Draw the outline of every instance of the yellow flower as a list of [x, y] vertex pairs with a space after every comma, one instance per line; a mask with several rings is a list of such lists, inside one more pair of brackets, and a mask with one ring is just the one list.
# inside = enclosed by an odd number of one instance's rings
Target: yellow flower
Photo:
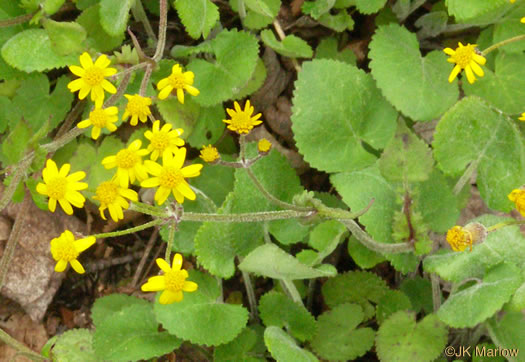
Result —
[[518, 120], [525, 121], [525, 113], [522, 113], [521, 117], [517, 118], [520, 119]]
[[511, 3], [513, 3], [517, 0], [510, 0]]
[[89, 118], [78, 123], [78, 128], [86, 128], [92, 125], [93, 126], [91, 134], [92, 139], [96, 140], [100, 135], [102, 128], [107, 128], [110, 132], [114, 132], [118, 128], [113, 124], [118, 121], [118, 108], [114, 106], [106, 108], [101, 108], [101, 103], [97, 102], [96, 103], [94, 110], [89, 113]]
[[204, 145], [200, 152], [200, 156], [199, 157], [208, 163], [212, 163], [219, 159], [220, 157], [218, 150], [210, 144], [211, 145], [205, 146]]
[[268, 153], [270, 150], [272, 146], [271, 142], [264, 138], [258, 141], [258, 151], [262, 153]]
[[71, 72], [81, 78], [71, 81], [68, 85], [69, 90], [73, 93], [79, 91], [79, 99], [84, 99], [91, 91], [91, 100], [94, 102], [103, 102], [104, 98], [104, 90], [112, 94], [116, 93], [116, 87], [104, 78], [114, 75], [117, 71], [115, 68], [108, 68], [110, 61], [106, 55], [104, 54], [98, 57], [94, 64], [90, 55], [85, 51], [80, 57], [80, 61], [81, 67], [77, 66], [68, 66]]
[[160, 129], [160, 121], [156, 120], [153, 124], [152, 131], [146, 131], [144, 135], [150, 142], [150, 143], [147, 149], [151, 154], [150, 156], [151, 160], [156, 161], [159, 156], [163, 154], [166, 149], [174, 154], [177, 149], [185, 144], [184, 140], [178, 137], [183, 133], [183, 129], [179, 128], [171, 131], [172, 125], [170, 124], [166, 124]]
[[148, 188], [158, 187], [154, 198], [160, 206], [165, 202], [171, 192], [179, 204], [183, 203], [185, 197], [191, 200], [195, 200], [196, 196], [185, 179], [199, 176], [203, 165], [197, 163], [183, 168], [186, 156], [186, 148], [179, 148], [174, 155], [168, 151], [163, 152], [163, 165], [161, 166], [155, 162], [146, 160], [145, 165], [149, 173], [155, 176], [142, 182], [140, 186]]
[[140, 289], [145, 292], [152, 292], [163, 291], [159, 299], [159, 304], [170, 304], [175, 302], [179, 302], [183, 300], [183, 292], [192, 292], [197, 290], [198, 286], [195, 282], [187, 281], [188, 273], [186, 269], [181, 269], [183, 260], [181, 254], [175, 253], [173, 260], [173, 268], [163, 259], [157, 257], [156, 262], [159, 267], [164, 273], [164, 275], [150, 277], [146, 283]]
[[464, 251], [468, 245], [471, 252], [472, 250], [472, 245], [476, 243], [481, 243], [487, 238], [488, 232], [484, 225], [474, 222], [470, 223], [464, 227], [459, 226], [455, 226], [448, 230], [446, 237], [447, 242], [449, 243], [454, 251]]
[[69, 230], [65, 230], [60, 236], [51, 240], [50, 245], [51, 253], [55, 261], [57, 261], [54, 271], [59, 272], [64, 272], [69, 262], [72, 267], [77, 273], [82, 274], [86, 272], [83, 267], [77, 259], [80, 253], [87, 249], [95, 243], [96, 239], [92, 236], [83, 239], [75, 240], [74, 236]]
[[173, 90], [176, 90], [176, 94], [178, 99], [181, 104], [184, 104], [184, 89], [191, 95], [196, 96], [200, 93], [198, 89], [192, 86], [194, 82], [194, 72], [188, 71], [183, 73], [180, 65], [177, 64], [172, 67], [172, 73], [166, 78], [161, 79], [157, 85], [157, 89], [160, 90], [158, 97], [161, 100], [166, 99], [170, 95]]
[[137, 178], [140, 182], [148, 177], [146, 169], [143, 164], [141, 157], [149, 153], [146, 149], [140, 149], [142, 144], [141, 140], [137, 139], [130, 144], [127, 148], [121, 150], [115, 155], [105, 157], [102, 161], [102, 163], [106, 169], [109, 169], [117, 167], [117, 172], [116, 177], [119, 181], [120, 186], [123, 188], [128, 188], [130, 182], [133, 183]]
[[468, 43], [465, 47], [460, 41], [456, 50], [449, 48], [444, 49], [445, 53], [451, 57], [447, 59], [448, 62], [456, 64], [447, 80], [451, 83], [464, 68], [469, 83], [473, 84], [476, 79], [474, 73], [480, 77], [484, 76], [484, 70], [478, 65], [483, 65], [486, 63], [486, 59], [481, 55], [476, 52], [476, 44], [472, 44]]
[[69, 215], [73, 215], [73, 210], [71, 204], [78, 208], [84, 207], [85, 198], [79, 191], [87, 188], [89, 184], [79, 181], [85, 178], [86, 174], [82, 171], [76, 172], [68, 176], [71, 166], [67, 163], [63, 165], [59, 171], [56, 164], [53, 160], [48, 159], [45, 167], [42, 172], [43, 179], [44, 183], [38, 183], [36, 189], [38, 193], [49, 197], [48, 205], [50, 212], [55, 212], [57, 201], [58, 201], [65, 213]]
[[256, 126], [262, 123], [259, 119], [262, 115], [259, 113], [252, 117], [255, 108], [251, 106], [248, 99], [245, 104], [244, 110], [243, 111], [237, 101], [234, 102], [234, 106], [235, 110], [231, 109], [227, 109], [227, 113], [231, 116], [231, 120], [222, 120], [227, 124], [228, 124], [227, 128], [239, 134], [248, 133]]
[[117, 222], [119, 220], [124, 218], [123, 209], [129, 209], [129, 204], [126, 198], [132, 201], [138, 201], [138, 194], [133, 190], [121, 187], [119, 183], [114, 180], [102, 182], [97, 188], [96, 194], [93, 198], [100, 201], [101, 204], [99, 208], [100, 214], [103, 219], [106, 220], [104, 212], [105, 209], [109, 209], [110, 215], [113, 221]]
[[144, 124], [147, 120], [148, 116], [151, 115], [151, 111], [149, 107], [152, 103], [151, 99], [147, 97], [143, 97], [137, 94], [135, 95], [130, 95], [126, 94], [124, 95], [128, 100], [128, 102], [124, 113], [122, 117], [123, 121], [127, 120], [131, 116], [130, 126], [136, 126], [139, 120]]
[[514, 189], [508, 196], [509, 200], [515, 203], [516, 207], [516, 208], [520, 213], [521, 215], [525, 217], [525, 190], [521, 189]]

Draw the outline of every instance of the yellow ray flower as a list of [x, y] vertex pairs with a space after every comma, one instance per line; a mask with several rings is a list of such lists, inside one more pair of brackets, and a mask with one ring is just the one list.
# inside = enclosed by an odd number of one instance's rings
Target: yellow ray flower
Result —
[[123, 209], [129, 209], [129, 204], [126, 198], [132, 201], [138, 201], [138, 194], [133, 190], [121, 187], [119, 183], [115, 180], [111, 180], [100, 183], [96, 190], [96, 194], [93, 198], [100, 201], [101, 204], [99, 208], [100, 214], [103, 219], [106, 220], [104, 210], [108, 209], [112, 220], [116, 222], [124, 218]]
[[51, 240], [50, 245], [51, 254], [56, 262], [55, 269], [56, 272], [64, 272], [69, 262], [72, 267], [77, 273], [82, 274], [86, 272], [83, 267], [77, 259], [80, 254], [94, 244], [96, 240], [93, 236], [77, 240], [75, 240], [74, 236], [69, 230], [65, 230], [60, 236]]
[[96, 140], [100, 135], [102, 128], [107, 128], [110, 132], [114, 132], [118, 128], [113, 124], [118, 121], [118, 108], [114, 106], [106, 108], [101, 108], [102, 103], [96, 102], [95, 109], [89, 113], [89, 118], [78, 123], [78, 128], [86, 128], [90, 126], [93, 126], [91, 134], [92, 139]]
[[158, 97], [161, 100], [166, 99], [170, 95], [173, 90], [177, 90], [176, 91], [177, 98], [181, 104], [184, 104], [184, 89], [190, 94], [194, 96], [199, 95], [200, 91], [196, 88], [191, 85], [194, 83], [194, 72], [188, 71], [183, 73], [180, 65], [178, 63], [172, 67], [172, 73], [166, 78], [161, 79], [157, 85], [157, 89], [160, 90]]
[[170, 123], [166, 124], [160, 129], [160, 121], [156, 120], [153, 124], [152, 131], [145, 131], [144, 135], [150, 142], [150, 143], [147, 149], [151, 153], [150, 158], [154, 161], [167, 150], [173, 153], [180, 147], [185, 144], [184, 140], [178, 137], [183, 133], [183, 129], [179, 128], [171, 131], [172, 126]]
[[261, 153], [268, 153], [270, 150], [272, 146], [271, 142], [264, 138], [258, 141], [258, 151]]
[[128, 188], [130, 182], [133, 183], [137, 178], [140, 182], [148, 177], [146, 169], [143, 164], [141, 157], [149, 153], [146, 149], [140, 149], [142, 144], [141, 140], [137, 139], [130, 144], [127, 148], [121, 150], [115, 155], [105, 157], [102, 161], [102, 163], [106, 169], [109, 169], [117, 167], [117, 172], [116, 177], [119, 181], [120, 186], [123, 188]]
[[161, 167], [158, 163], [148, 160], [145, 161], [145, 165], [149, 173], [154, 176], [142, 182], [140, 186], [148, 188], [158, 187], [155, 195], [155, 199], [159, 206], [163, 204], [172, 192], [179, 205], [183, 203], [185, 198], [195, 201], [196, 195], [185, 179], [199, 176], [203, 165], [197, 163], [183, 168], [186, 156], [186, 148], [179, 148], [173, 156], [170, 151], [165, 151], [163, 155], [163, 164]]
[[521, 215], [525, 217], [525, 190], [521, 189], [514, 189], [508, 196], [509, 200], [515, 203], [516, 208], [520, 213]]
[[87, 188], [89, 184], [79, 181], [85, 178], [86, 174], [82, 171], [75, 172], [68, 176], [71, 166], [68, 162], [62, 166], [59, 171], [56, 164], [53, 160], [48, 159], [42, 173], [44, 183], [38, 183], [36, 189], [38, 193], [49, 197], [48, 207], [51, 212], [55, 212], [57, 200], [66, 214], [73, 215], [72, 205], [78, 208], [84, 207], [85, 198], [79, 191]]
[[220, 157], [218, 150], [210, 144], [211, 145], [205, 146], [204, 145], [200, 152], [200, 156], [199, 157], [203, 160], [208, 163], [212, 163], [219, 159]]
[[472, 245], [478, 243], [482, 243], [487, 238], [488, 232], [484, 225], [474, 222], [470, 223], [464, 227], [459, 226], [455, 226], [448, 230], [446, 237], [447, 242], [450, 244], [452, 249], [457, 252], [465, 250], [468, 245], [470, 251], [472, 251]]
[[152, 103], [152, 100], [148, 97], [143, 97], [137, 94], [135, 95], [131, 95], [125, 94], [124, 96], [129, 100], [126, 106], [125, 111], [122, 117], [123, 121], [127, 120], [131, 115], [130, 126], [136, 126], [139, 120], [144, 124], [147, 120], [148, 116], [151, 115], [151, 111], [149, 107]]
[[197, 290], [198, 286], [195, 282], [187, 281], [188, 273], [186, 269], [181, 269], [183, 260], [181, 254], [176, 253], [173, 258], [172, 268], [164, 259], [158, 258], [157, 257], [156, 262], [159, 267], [164, 273], [163, 275], [150, 277], [146, 283], [140, 289], [145, 292], [153, 292], [162, 291], [159, 300], [159, 304], [170, 304], [175, 302], [179, 302], [183, 300], [183, 292], [192, 292]]
[[104, 90], [112, 94], [116, 93], [116, 87], [107, 80], [105, 78], [116, 74], [117, 70], [114, 68], [108, 68], [110, 61], [104, 53], [93, 63], [90, 55], [85, 51], [80, 57], [80, 61], [81, 67], [73, 65], [74, 66], [69, 66], [70, 71], [79, 78], [70, 82], [68, 85], [69, 90], [73, 93], [79, 91], [79, 99], [84, 99], [91, 91], [91, 100], [94, 102], [103, 102], [104, 98]]
[[472, 44], [468, 43], [465, 47], [460, 41], [458, 47], [454, 50], [450, 48], [445, 48], [444, 52], [451, 57], [447, 59], [448, 62], [456, 64], [451, 73], [448, 79], [449, 82], [452, 82], [462, 70], [465, 70], [468, 82], [473, 85], [476, 79], [474, 73], [480, 77], [484, 76], [484, 72], [480, 65], [484, 65], [486, 63], [486, 59], [481, 55], [476, 52], [476, 44]]
[[259, 119], [261, 116], [260, 112], [252, 117], [255, 108], [251, 105], [248, 99], [245, 104], [246, 105], [243, 111], [237, 101], [234, 102], [234, 109], [227, 109], [227, 112], [231, 118], [231, 120], [222, 120], [227, 124], [228, 124], [227, 128], [239, 134], [246, 134], [250, 132], [254, 127], [262, 123]]

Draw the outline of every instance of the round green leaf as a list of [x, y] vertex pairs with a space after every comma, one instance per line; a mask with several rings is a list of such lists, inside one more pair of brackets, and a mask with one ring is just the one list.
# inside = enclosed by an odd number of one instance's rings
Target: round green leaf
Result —
[[412, 310], [412, 306], [410, 300], [403, 292], [396, 290], [388, 290], [384, 296], [380, 299], [376, 309], [376, 319], [379, 324], [382, 324], [389, 316], [398, 311], [407, 310]]
[[202, 36], [205, 40], [206, 39], [219, 18], [219, 14], [218, 7], [209, 0], [175, 0], [175, 7], [180, 18], [189, 35], [196, 40]]
[[51, 351], [53, 361], [62, 362], [75, 362], [81, 360], [87, 362], [96, 362], [97, 360], [92, 345], [92, 339], [93, 339], [91, 331], [84, 329], [73, 329], [65, 332], [58, 337]]
[[117, 36], [123, 33], [126, 29], [129, 17], [129, 12], [135, 0], [100, 0], [100, 22], [105, 31], [112, 36]]
[[313, 55], [313, 51], [306, 41], [300, 38], [293, 35], [289, 35], [285, 37], [282, 41], [278, 41], [275, 36], [272, 30], [267, 29], [260, 32], [261, 39], [265, 44], [274, 50], [278, 53], [284, 56], [294, 58], [311, 58]]
[[269, 326], [264, 333], [264, 341], [273, 358], [279, 362], [291, 361], [298, 362], [315, 362], [319, 360], [310, 352], [299, 347], [294, 339], [280, 328], [275, 326]]

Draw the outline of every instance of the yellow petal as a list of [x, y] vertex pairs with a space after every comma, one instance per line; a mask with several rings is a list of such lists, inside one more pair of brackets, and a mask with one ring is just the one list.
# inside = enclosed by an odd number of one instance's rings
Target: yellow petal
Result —
[[176, 253], [173, 258], [172, 269], [173, 270], [180, 270], [182, 266], [183, 260], [182, 255], [178, 253]]
[[110, 61], [106, 55], [105, 54], [101, 54], [96, 60], [94, 64], [96, 66], [100, 68], [105, 68], [110, 65]]
[[48, 201], [48, 207], [51, 212], [55, 212], [56, 208], [57, 200], [52, 198], [51, 197]]
[[453, 69], [448, 79], [448, 80], [450, 84], [457, 76], [460, 72], [461, 71], [461, 67], [458, 65], [456, 65]]
[[55, 266], [54, 270], [57, 272], [62, 272], [66, 269], [68, 262], [64, 260], [59, 260]]
[[83, 267], [77, 259], [73, 259], [75, 260], [71, 260], [70, 263], [73, 269], [79, 274], [84, 274], [85, 272], [84, 268]]
[[198, 287], [197, 283], [189, 281], [185, 281], [182, 290], [185, 292], [192, 292], [197, 290], [198, 288]]
[[173, 292], [169, 290], [164, 290], [161, 295], [159, 299], [159, 303], [164, 305], [169, 304], [171, 304], [175, 302], [180, 302], [183, 298], [183, 296], [182, 291], [174, 292]]
[[147, 283], [146, 283], [141, 286], [141, 290], [147, 292], [154, 292], [166, 289], [165, 281], [165, 277], [163, 276], [153, 276], [148, 279]]
[[170, 266], [165, 260], [161, 258], [157, 258], [156, 261], [156, 262], [160, 269], [166, 273], [167, 273], [171, 271], [171, 267]]
[[47, 196], [47, 187], [46, 185], [42, 183], [38, 183], [36, 187], [36, 191], [41, 194]]
[[89, 68], [93, 66], [93, 62], [90, 55], [86, 52], [84, 52], [80, 57], [80, 61], [81, 65], [84, 69]]
[[78, 252], [82, 252], [89, 248], [90, 247], [96, 242], [96, 238], [94, 236], [90, 236], [85, 238], [76, 240], [74, 243], [74, 245], [76, 249]]
[[189, 178], [196, 177], [200, 175], [200, 172], [203, 167], [203, 165], [201, 164], [195, 164], [182, 168], [181, 171], [182, 173], [185, 178]]
[[178, 87], [176, 94], [177, 92], [177, 97], [178, 101], [182, 104], [184, 104], [184, 93], [183, 89], [179, 88]]
[[159, 187], [156, 192], [155, 195], [155, 200], [157, 201], [158, 205], [162, 205], [166, 200], [169, 197], [170, 191], [171, 190], [163, 187]]
[[65, 199], [60, 199], [58, 201], [60, 205], [66, 214], [71, 215], [73, 214], [73, 210], [71, 204]]

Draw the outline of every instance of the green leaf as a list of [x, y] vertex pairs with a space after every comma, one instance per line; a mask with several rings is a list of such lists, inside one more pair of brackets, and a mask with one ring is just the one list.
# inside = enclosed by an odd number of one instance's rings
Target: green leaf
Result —
[[450, 16], [454, 16], [457, 21], [461, 22], [465, 22], [472, 19], [488, 13], [493, 11], [499, 7], [506, 5], [509, 3], [507, 0], [494, 0], [490, 1], [480, 0], [474, 0], [467, 2], [460, 0], [446, 0], [446, 5]]
[[52, 47], [55, 52], [60, 55], [67, 55], [72, 54], [79, 55], [85, 48], [83, 43], [87, 36], [86, 30], [79, 24], [75, 22], [58, 22], [48, 19], [43, 24], [51, 42]]
[[403, 292], [396, 290], [388, 290], [384, 296], [380, 299], [376, 309], [376, 319], [379, 324], [382, 324], [388, 317], [396, 312], [406, 310], [404, 311], [412, 310], [412, 306], [410, 300]]
[[525, 160], [523, 143], [521, 134], [512, 120], [497, 112], [477, 97], [465, 97], [446, 113], [437, 125], [433, 144], [435, 157], [441, 169], [446, 173], [453, 175], [458, 175], [464, 171], [465, 167], [469, 164], [477, 170], [477, 185], [483, 199], [490, 208], [508, 212], [514, 207], [507, 197], [508, 193], [523, 181], [525, 177]]
[[65, 0], [45, 0], [43, 7], [44, 12], [48, 15], [52, 15], [56, 13], [65, 2]]
[[16, 125], [7, 137], [2, 143], [3, 158], [2, 162], [4, 166], [18, 163], [23, 157], [28, 150], [28, 143], [31, 137], [32, 133], [26, 122], [23, 120], [21, 120], [16, 123]]
[[326, 271], [310, 267], [301, 263], [294, 257], [273, 244], [265, 244], [257, 248], [247, 255], [239, 267], [242, 271], [249, 272], [271, 278], [276, 279], [286, 279], [290, 280], [315, 278], [322, 277], [329, 277], [335, 275], [333, 272]]
[[415, 182], [419, 182], [427, 180], [433, 168], [434, 162], [429, 146], [406, 127], [404, 120], [400, 120], [395, 136], [385, 148], [379, 160], [378, 164], [382, 175], [387, 181], [408, 183]]
[[447, 75], [451, 71], [450, 66], [445, 60], [445, 55], [440, 51], [433, 51], [422, 57], [419, 48], [420, 46], [415, 34], [396, 24], [383, 25], [377, 29], [370, 46], [369, 56], [371, 60], [370, 66], [372, 70], [372, 74], [383, 94], [394, 106], [407, 116], [417, 121], [427, 121], [437, 118], [455, 103], [459, 95], [457, 84], [450, 85], [447, 80]]
[[[472, 252], [453, 252], [450, 250], [443, 250], [439, 253], [426, 257], [424, 261], [424, 269], [428, 272], [436, 273], [443, 279], [455, 282], [459, 282], [468, 278], [482, 278], [485, 273], [489, 268], [506, 261], [510, 263], [514, 263], [522, 268], [525, 266], [525, 239], [521, 233], [518, 226], [512, 225], [488, 234], [487, 238], [481, 245], [474, 245]], [[488, 227], [504, 221], [508, 221], [511, 219], [490, 215], [484, 215], [471, 221], [478, 222]]]
[[365, 269], [369, 269], [382, 262], [386, 260], [383, 255], [371, 250], [364, 246], [352, 235], [348, 240], [348, 251], [353, 260], [360, 268]]
[[[518, 3], [512, 11], [507, 14], [504, 18], [494, 24], [494, 28], [492, 44], [495, 44], [522, 34], [523, 24], [519, 21], [525, 14], [525, 8], [522, 3]], [[525, 49], [525, 44], [520, 41], [507, 44], [499, 50], [508, 53], [522, 53]]]
[[510, 355], [507, 356], [509, 361], [523, 361], [523, 357], [519, 355], [519, 351], [523, 351], [525, 348], [525, 330], [523, 326], [525, 322], [525, 318], [522, 312], [507, 313], [499, 320], [492, 318], [485, 323], [491, 338], [499, 347], [509, 349], [509, 353], [512, 352], [516, 358], [510, 358]]
[[340, 10], [333, 15], [330, 13], [323, 14], [318, 20], [322, 25], [338, 32], [342, 32], [346, 30], [353, 30], [355, 23], [351, 16], [344, 10]]
[[293, 103], [292, 127], [298, 149], [311, 166], [327, 172], [349, 171], [366, 167], [374, 163], [377, 158], [362, 146], [363, 140], [375, 147], [383, 147], [395, 132], [395, 123], [396, 113], [381, 95], [370, 76], [353, 66], [332, 60], [316, 59], [310, 62], [305, 62], [296, 82]]
[[100, 22], [104, 30], [111, 36], [117, 36], [122, 34], [125, 32], [129, 17], [129, 12], [135, 0], [100, 0]]
[[71, 55], [63, 56], [55, 53], [50, 39], [46, 31], [42, 29], [28, 29], [17, 34], [4, 44], [1, 51], [2, 56], [9, 65], [29, 73], [35, 71], [41, 72], [47, 70], [63, 67], [76, 61], [76, 57]]
[[352, 65], [356, 65], [356, 58], [354, 52], [348, 48], [345, 48], [340, 51], [338, 49], [338, 42], [336, 38], [332, 37], [328, 37], [321, 40], [318, 45], [315, 51], [315, 58], [320, 59], [331, 59], [336, 60], [347, 63]]
[[273, 358], [278, 362], [290, 361], [299, 362], [314, 362], [318, 360], [312, 353], [299, 347], [294, 339], [280, 328], [275, 326], [269, 326], [264, 333], [264, 341]]
[[367, 351], [371, 349], [374, 343], [375, 332], [370, 328], [355, 328], [363, 321], [364, 317], [363, 310], [359, 305], [347, 303], [339, 305], [332, 310], [324, 313], [318, 317], [318, 328], [317, 333], [311, 343], [312, 347], [319, 356], [330, 361], [337, 360], [353, 360], [364, 355]]
[[510, 301], [508, 306], [510, 310], [515, 311], [520, 311], [524, 309], [525, 309], [525, 283], [523, 283], [515, 292], [512, 297]]
[[248, 312], [244, 307], [237, 305], [224, 304], [216, 301], [221, 294], [216, 279], [197, 271], [189, 270], [189, 280], [196, 282], [199, 286], [197, 291], [190, 293], [185, 293], [183, 301], [167, 305], [162, 305], [156, 302], [154, 308], [157, 319], [167, 331], [180, 338], [196, 344], [201, 344], [209, 346], [215, 346], [232, 341], [245, 327], [248, 319]]
[[364, 304], [364, 302], [370, 301], [377, 304], [385, 294], [389, 290], [384, 280], [372, 273], [364, 271], [353, 271], [338, 275], [326, 281], [322, 287], [322, 291], [325, 302], [331, 308], [341, 304], [354, 302], [360, 304]]
[[281, 4], [281, 0], [243, 0], [247, 8], [253, 11], [258, 14], [268, 17], [272, 19], [276, 17], [279, 11]]
[[219, 14], [218, 7], [209, 0], [175, 0], [175, 7], [180, 18], [189, 35], [194, 39], [198, 39], [202, 36], [205, 40], [216, 23], [219, 19]]
[[247, 362], [261, 362], [267, 360], [260, 358], [253, 357], [254, 353], [253, 350], [257, 343], [257, 334], [252, 328], [245, 328], [234, 340], [226, 344], [220, 345], [214, 348], [214, 353], [213, 357], [215, 362], [228, 362], [232, 361]]
[[150, 304], [147, 301], [134, 297], [123, 294], [113, 294], [103, 297], [97, 299], [93, 305], [91, 311], [91, 318], [94, 325], [98, 327], [100, 325], [108, 318], [117, 313], [121, 311], [125, 308], [134, 305], [144, 306], [148, 306]]
[[[92, 48], [100, 52], [107, 52], [121, 45], [124, 38], [124, 32], [121, 32], [116, 35], [111, 35], [107, 33], [101, 25], [100, 12], [100, 6], [98, 3], [84, 10], [81, 15], [77, 18], [77, 22], [87, 31], [88, 35], [86, 42], [87, 47]], [[121, 3], [125, 3], [129, 0], [125, 0]], [[116, 2], [121, 0], [112, 0]]]
[[414, 311], [418, 312], [422, 310], [427, 314], [432, 313], [433, 309], [432, 293], [432, 289], [430, 281], [417, 276], [413, 279], [404, 279], [400, 286], [400, 290], [409, 297], [412, 306]]
[[93, 340], [92, 332], [87, 329], [71, 329], [58, 336], [52, 350], [53, 361], [62, 362], [73, 362], [81, 360], [87, 362], [96, 362], [97, 360], [92, 345], [92, 338]]
[[315, 19], [319, 19], [322, 15], [328, 13], [334, 5], [336, 0], [317, 0], [313, 1], [308, 1], [303, 3], [302, 8], [303, 13], [309, 15]]
[[166, 332], [159, 332], [152, 305], [148, 303], [144, 305], [135, 304], [124, 308], [108, 317], [98, 325], [94, 333], [93, 340], [93, 347], [98, 358], [102, 360], [121, 361], [148, 359], [166, 354], [179, 347], [182, 341]]
[[520, 270], [512, 264], [502, 263], [487, 271], [482, 281], [472, 284], [465, 288], [450, 295], [438, 311], [437, 316], [444, 322], [453, 327], [458, 328], [473, 327], [490, 317], [500, 310], [505, 303], [509, 301], [512, 295], [522, 283], [522, 279], [520, 275]]
[[504, 112], [510, 114], [517, 114], [523, 111], [523, 106], [520, 101], [521, 97], [525, 96], [524, 90], [525, 84], [525, 71], [522, 66], [525, 61], [525, 55], [500, 52], [496, 57], [495, 62], [495, 70], [494, 72], [489, 69], [485, 69], [485, 76], [481, 78], [472, 85], [465, 81], [463, 87], [466, 95], [471, 96], [479, 96]]
[[474, 350], [470, 353], [474, 352], [472, 356], [472, 362], [506, 362], [507, 360], [502, 356], [497, 354], [491, 355], [491, 351], [497, 351], [498, 349], [493, 343], [481, 343], [477, 344]]
[[335, 220], [330, 220], [322, 223], [318, 225], [310, 232], [309, 245], [319, 251], [323, 252], [327, 255], [331, 254], [335, 249], [341, 240], [341, 239], [346, 232], [347, 231], [344, 225], [339, 222]]
[[269, 292], [262, 296], [259, 301], [259, 306], [260, 318], [266, 326], [286, 327], [287, 331], [294, 337], [302, 342], [309, 340], [312, 338], [316, 330], [316, 324], [315, 319], [303, 306], [296, 303], [281, 293], [273, 292]]
[[370, 14], [378, 12], [380, 10], [384, 7], [387, 0], [355, 0], [355, 5], [358, 11], [363, 14]]
[[[48, 198], [45, 196], [37, 192], [36, 189], [37, 184], [42, 181], [40, 181], [32, 178], [28, 178], [25, 182], [25, 184], [27, 188], [30, 192], [32, 199], [36, 206], [40, 209], [46, 211], [48, 210]], [[43, 169], [43, 164], [42, 167], [38, 170]]]
[[293, 35], [289, 35], [285, 37], [282, 41], [277, 40], [272, 30], [267, 29], [260, 32], [261, 39], [264, 43], [278, 53], [284, 56], [292, 58], [311, 58], [313, 55], [313, 51], [306, 41], [300, 38]]
[[447, 342], [448, 331], [435, 315], [427, 315], [423, 320], [416, 324], [415, 313], [411, 313], [403, 311], [399, 311], [392, 315], [383, 323], [379, 329], [376, 340], [376, 348], [377, 354], [380, 360], [385, 362], [396, 361], [416, 361], [421, 362], [432, 361], [441, 355]]
[[239, 100], [240, 99], [245, 98], [259, 90], [266, 80], [267, 72], [265, 65], [262, 59], [259, 58], [255, 69], [250, 79], [246, 85], [236, 94], [235, 94], [233, 99]]
[[257, 63], [258, 57], [258, 43], [256, 37], [247, 32], [232, 30], [223, 30], [218, 36], [209, 43], [215, 56], [215, 62], [209, 62], [202, 59], [195, 59], [188, 65], [188, 69], [196, 74], [194, 86], [201, 91], [198, 97], [195, 97], [195, 101], [204, 106], [210, 106], [215, 105], [232, 98], [237, 93], [249, 82]]

